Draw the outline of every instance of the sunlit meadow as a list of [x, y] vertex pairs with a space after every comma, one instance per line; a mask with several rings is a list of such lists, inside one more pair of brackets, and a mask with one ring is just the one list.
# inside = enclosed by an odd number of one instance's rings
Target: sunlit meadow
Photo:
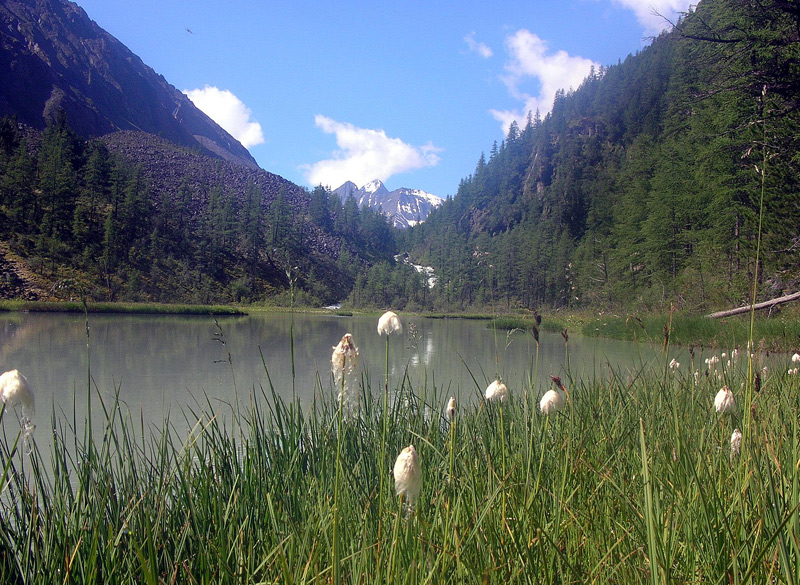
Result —
[[[495, 399], [501, 380], [476, 378], [474, 396], [460, 404], [436, 386], [413, 387], [407, 377], [391, 379], [387, 349], [401, 331], [387, 322], [369, 339], [332, 340], [332, 370], [319, 372], [314, 403], [306, 405], [281, 399], [271, 387], [254, 389], [249, 403], [214, 407], [211, 400], [185, 410], [182, 418], [152, 429], [117, 404], [103, 403], [87, 381], [92, 408], [105, 411], [106, 425], [92, 428], [85, 412], [54, 413], [48, 421], [40, 404], [35, 423], [53, 429], [52, 452], [42, 452], [28, 438], [17, 404], [5, 402], [2, 420], [8, 438], [2, 446], [3, 488], [0, 521], [0, 583], [800, 583], [800, 530], [798, 526], [800, 443], [800, 376], [791, 357], [783, 367], [764, 370], [760, 353], [733, 348], [701, 363], [677, 363], [667, 347], [636, 371], [613, 371], [594, 379], [557, 378], [549, 387], [507, 387], [503, 399]], [[366, 372], [351, 360], [365, 344], [387, 344], [385, 372]], [[539, 367], [535, 355], [519, 368]], [[715, 406], [715, 398], [725, 387], [730, 391]]]

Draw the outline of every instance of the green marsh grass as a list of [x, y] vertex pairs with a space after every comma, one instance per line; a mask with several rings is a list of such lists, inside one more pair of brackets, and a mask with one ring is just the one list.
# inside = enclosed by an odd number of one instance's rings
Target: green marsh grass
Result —
[[[640, 317], [633, 315], [604, 315], [577, 319], [570, 331], [577, 331], [586, 336], [608, 338], [629, 341], [640, 341], [660, 344], [663, 340], [663, 328], [671, 322], [670, 343], [685, 346], [695, 346], [726, 349], [746, 346], [750, 333], [750, 314], [720, 319], [713, 319], [699, 315], [676, 314], [648, 315]], [[800, 350], [800, 313], [794, 310], [786, 310], [784, 315], [767, 317], [765, 313], [756, 315], [753, 324], [753, 337], [755, 344], [763, 350], [781, 352], [792, 352]], [[530, 331], [535, 323], [534, 318], [505, 316], [492, 319], [489, 326], [497, 329]], [[567, 322], [545, 318], [540, 328], [543, 332], [562, 332]]]
[[[55, 414], [41, 426], [53, 429], [51, 452], [26, 454], [9, 413], [0, 413], [9, 438], [0, 444], [4, 483], [0, 521], [0, 582], [7, 583], [455, 583], [800, 583], [800, 480], [800, 380], [783, 372], [769, 373], [749, 405], [740, 386], [747, 375], [746, 359], [724, 369], [724, 379], [669, 370], [664, 363], [633, 374], [612, 369], [603, 377], [570, 381], [570, 399], [560, 413], [546, 417], [538, 413], [538, 399], [546, 388], [513, 388], [503, 405], [483, 402], [477, 382], [473, 398], [462, 397], [452, 427], [441, 414], [449, 397], [435, 387], [413, 387], [405, 375], [384, 392], [385, 377], [361, 374], [362, 409], [359, 417], [343, 418], [332, 383], [320, 383], [311, 405], [281, 398], [272, 387], [256, 390], [248, 401], [220, 405], [207, 398], [155, 428], [97, 394], [93, 404], [105, 413], [105, 424], [89, 433], [84, 413]], [[421, 496], [409, 515], [403, 511], [387, 474], [400, 450], [411, 442], [418, 448], [423, 477]], [[716, 415], [712, 398], [724, 381], [734, 390], [737, 412]], [[730, 435], [748, 409], [752, 426], [739, 456], [730, 456]]]
[[243, 309], [228, 305], [199, 305], [154, 303], [114, 302], [55, 301], [41, 301], [1, 300], [0, 305], [0, 311], [51, 312], [82, 313], [87, 312], [91, 313], [172, 314], [201, 315], [242, 315], [247, 314]]
[[[721, 319], [712, 319], [704, 316], [675, 314], [671, 318], [670, 342], [686, 346], [690, 345], [712, 347], [727, 349], [746, 346], [751, 326], [749, 314]], [[655, 316], [602, 316], [585, 323], [582, 327], [582, 334], [590, 336], [609, 337], [622, 340], [660, 342], [663, 338], [663, 327], [670, 322], [670, 314]], [[752, 335], [756, 345], [765, 350], [789, 352], [800, 348], [800, 319], [797, 314], [790, 312], [786, 316], [767, 317], [766, 313], [755, 315], [752, 325]]]

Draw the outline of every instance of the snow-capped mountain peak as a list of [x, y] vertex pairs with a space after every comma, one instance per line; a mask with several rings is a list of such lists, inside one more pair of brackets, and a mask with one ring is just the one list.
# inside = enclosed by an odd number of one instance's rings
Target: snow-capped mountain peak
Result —
[[404, 228], [422, 222], [432, 210], [443, 202], [442, 198], [418, 189], [400, 188], [390, 192], [381, 181], [376, 179], [356, 189], [354, 183], [348, 181], [332, 192], [345, 201], [351, 194], [361, 207], [368, 206], [374, 208], [378, 208], [391, 219], [394, 226]]
[[382, 195], [390, 193], [388, 190], [382, 182], [382, 181], [376, 179], [367, 183], [360, 188], [361, 191], [375, 195]]

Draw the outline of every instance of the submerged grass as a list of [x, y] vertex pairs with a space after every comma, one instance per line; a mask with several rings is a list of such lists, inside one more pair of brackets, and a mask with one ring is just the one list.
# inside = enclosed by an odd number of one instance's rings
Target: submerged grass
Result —
[[[114, 403], [93, 402], [105, 412], [105, 426], [89, 431], [81, 414], [52, 416], [53, 452], [45, 454], [17, 437], [0, 444], [5, 479], [0, 518], [0, 583], [329, 583], [335, 580], [347, 583], [800, 583], [800, 480], [800, 389], [797, 376], [766, 373], [751, 405], [738, 390], [749, 369], [746, 361], [697, 377], [663, 367], [631, 374], [610, 370], [604, 378], [571, 381], [568, 405], [556, 416], [538, 414], [539, 388], [518, 388], [502, 406], [478, 399], [459, 407], [452, 427], [441, 416], [448, 397], [434, 387], [413, 387], [405, 376], [384, 394], [383, 381], [361, 375], [362, 409], [358, 417], [343, 418], [332, 388], [317, 387], [318, 400], [306, 407], [267, 388], [253, 394], [249, 403], [215, 407], [210, 400], [187, 410], [180, 424], [168, 419], [160, 429], [149, 428]], [[421, 497], [410, 512], [404, 511], [383, 471], [391, 469], [395, 455], [411, 442], [418, 448], [423, 476]], [[738, 407], [735, 413], [715, 414], [712, 399], [723, 382], [734, 390]], [[730, 452], [730, 433], [742, 424], [744, 408], [753, 415], [739, 456]], [[0, 415], [7, 430], [18, 422], [4, 410]]]

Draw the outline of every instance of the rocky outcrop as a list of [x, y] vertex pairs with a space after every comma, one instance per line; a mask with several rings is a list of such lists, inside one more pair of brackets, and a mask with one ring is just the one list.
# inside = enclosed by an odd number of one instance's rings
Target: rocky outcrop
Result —
[[31, 271], [23, 260], [11, 252], [8, 246], [0, 241], [0, 299], [17, 299], [31, 301], [50, 300], [53, 296], [48, 294], [36, 275]]

